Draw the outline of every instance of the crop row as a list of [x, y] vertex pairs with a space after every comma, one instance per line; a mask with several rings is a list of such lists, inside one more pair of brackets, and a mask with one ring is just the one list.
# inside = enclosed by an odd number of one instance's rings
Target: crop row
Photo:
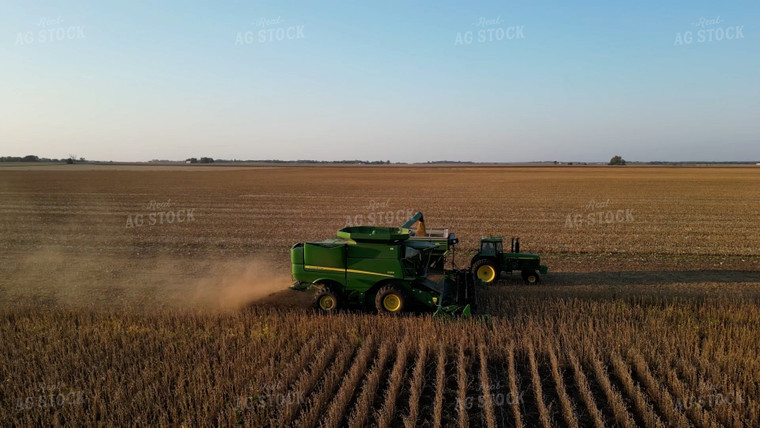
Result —
[[[760, 340], [760, 310], [755, 304], [726, 301], [674, 301], [664, 307], [629, 300], [517, 299], [501, 315], [455, 320], [437, 319], [427, 315], [396, 318], [350, 313], [318, 317], [300, 310], [254, 307], [235, 314], [192, 313], [166, 310], [150, 314], [112, 313], [84, 310], [9, 308], [0, 311], [0, 330], [4, 347], [0, 357], [0, 403], [0, 425], [125, 425], [180, 425], [185, 424], [333, 426], [611, 426], [741, 426], [760, 418], [760, 365], [756, 358], [756, 345]], [[82, 402], [40, 406], [40, 396], [80, 392]], [[41, 391], [39, 385], [56, 385], [56, 391]]]

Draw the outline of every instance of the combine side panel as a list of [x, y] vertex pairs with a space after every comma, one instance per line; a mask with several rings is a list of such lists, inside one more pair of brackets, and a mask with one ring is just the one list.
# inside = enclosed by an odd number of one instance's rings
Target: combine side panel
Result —
[[400, 261], [400, 253], [404, 248], [400, 245], [376, 244], [363, 242], [358, 245], [347, 245], [347, 256], [346, 269], [348, 285], [351, 289], [364, 293], [379, 281], [394, 278], [403, 278], [403, 270]]
[[305, 272], [312, 272], [320, 276], [330, 278], [345, 285], [346, 281], [346, 268], [345, 264], [346, 258], [346, 245], [334, 243], [304, 243], [304, 262], [303, 266]]

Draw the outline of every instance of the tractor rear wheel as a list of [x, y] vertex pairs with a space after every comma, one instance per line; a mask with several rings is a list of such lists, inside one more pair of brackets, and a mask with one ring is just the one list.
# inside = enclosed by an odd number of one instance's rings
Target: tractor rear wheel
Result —
[[540, 283], [540, 278], [539, 274], [535, 271], [529, 270], [526, 270], [522, 271], [522, 278], [526, 285], [536, 285]]
[[482, 259], [475, 262], [472, 266], [471, 270], [474, 276], [482, 282], [488, 284], [495, 282], [498, 278], [500, 273], [496, 265], [492, 260], [486, 259]]
[[337, 312], [340, 306], [340, 300], [338, 294], [328, 286], [322, 286], [315, 293], [313, 301], [313, 306], [316, 311], [324, 314]]
[[382, 313], [397, 314], [403, 312], [406, 302], [406, 298], [403, 292], [397, 287], [392, 285], [388, 285], [381, 288], [378, 292], [375, 299], [375, 303], [378, 313]]

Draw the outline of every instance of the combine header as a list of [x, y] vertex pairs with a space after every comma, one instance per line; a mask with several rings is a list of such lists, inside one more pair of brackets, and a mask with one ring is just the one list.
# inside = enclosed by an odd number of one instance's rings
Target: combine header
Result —
[[547, 267], [540, 264], [539, 255], [519, 252], [519, 240], [514, 239], [511, 251], [507, 253], [502, 252], [502, 239], [497, 237], [482, 238], [480, 250], [473, 258], [468, 269], [444, 269], [447, 256], [453, 252], [458, 240], [448, 229], [426, 229], [422, 213], [417, 213], [400, 228], [360, 226], [342, 228], [337, 233], [337, 237], [318, 242], [297, 243], [291, 249], [292, 274], [296, 283], [290, 288], [301, 291], [315, 289], [313, 305], [320, 312], [332, 312], [341, 308], [360, 307], [369, 308], [374, 306], [378, 312], [395, 314], [410, 309], [417, 309], [468, 313], [476, 304], [475, 283], [485, 284], [495, 282], [502, 271], [521, 270], [526, 283], [535, 284], [539, 282], [538, 272], [546, 273]]

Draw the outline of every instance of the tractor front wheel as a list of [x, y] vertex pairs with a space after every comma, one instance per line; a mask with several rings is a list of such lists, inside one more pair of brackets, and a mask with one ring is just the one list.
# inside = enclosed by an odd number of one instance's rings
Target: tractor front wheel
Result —
[[540, 283], [540, 278], [539, 274], [535, 271], [527, 270], [523, 271], [522, 272], [522, 276], [523, 280], [526, 285], [536, 285]]
[[487, 284], [491, 284], [497, 280], [499, 276], [499, 270], [494, 262], [488, 259], [482, 259], [475, 262], [472, 266], [471, 270], [474, 276], [482, 282]]
[[340, 303], [339, 296], [329, 286], [321, 286], [314, 296], [313, 306], [316, 311], [323, 314], [334, 313], [339, 309]]
[[406, 299], [403, 292], [399, 288], [392, 285], [388, 285], [381, 288], [378, 292], [375, 299], [375, 303], [378, 313], [398, 314], [404, 310]]

